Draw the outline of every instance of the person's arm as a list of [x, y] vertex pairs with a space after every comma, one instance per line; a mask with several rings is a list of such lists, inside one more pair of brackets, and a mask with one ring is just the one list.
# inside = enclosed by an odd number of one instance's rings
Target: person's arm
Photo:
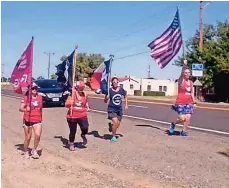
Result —
[[85, 93], [86, 97], [86, 106], [88, 112], [90, 110], [88, 101], [88, 97]]
[[19, 109], [20, 112], [25, 112], [26, 110], [26, 101], [27, 103], [26, 97], [23, 97], [22, 101], [21, 99], [21, 105]]
[[192, 86], [192, 90], [191, 94], [194, 105], [196, 105], [194, 91], [195, 93], [194, 89], [195, 89], [193, 85]]
[[107, 103], [109, 99], [109, 95], [105, 95], [104, 102]]
[[125, 106], [125, 110], [128, 110], [128, 104], [127, 91], [124, 90], [124, 98]]
[[26, 110], [26, 105], [23, 103], [21, 103], [21, 105], [19, 109], [20, 112], [25, 112]]
[[73, 101], [71, 96], [68, 96], [67, 101], [66, 99], [65, 106], [66, 108], [70, 108], [72, 106], [73, 102]]

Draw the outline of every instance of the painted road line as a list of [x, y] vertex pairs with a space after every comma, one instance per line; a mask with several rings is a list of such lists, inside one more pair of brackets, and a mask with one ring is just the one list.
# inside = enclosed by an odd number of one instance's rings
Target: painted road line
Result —
[[[170, 122], [168, 122], [157, 120], [144, 118], [135, 116], [123, 115], [124, 117], [140, 120], [146, 121], [159, 123], [162, 124], [170, 125]], [[189, 126], [190, 129], [202, 131], [213, 133], [215, 133], [229, 136], [229, 132], [218, 131], [216, 130], [201, 128], [197, 127]], [[104, 114], [108, 113], [106, 111], [102, 111], [93, 109], [90, 109], [90, 111]], [[10, 97], [18, 99], [20, 99], [20, 97], [9, 95], [2, 94], [3, 96]], [[183, 125], [179, 125], [179, 124], [175, 126], [182, 127], [183, 127]]]
[[144, 106], [132, 105], [128, 105], [128, 108], [130, 106], [131, 107], [142, 108], [147, 109], [149, 107]]
[[[150, 101], [140, 101], [136, 100], [128, 99], [128, 102], [138, 103], [145, 104], [152, 104], [161, 105], [170, 106], [173, 104], [171, 103], [158, 102]], [[209, 107], [201, 106], [197, 105], [197, 108], [202, 109], [213, 110], [224, 111], [228, 111], [229, 113], [229, 108], [223, 108], [213, 107]], [[104, 98], [92, 96], [88, 96], [90, 97], [88, 98], [97, 99], [103, 100]]]
[[[172, 122], [167, 122], [158, 120], [143, 118], [135, 116], [123, 115], [125, 117], [134, 119], [146, 121], [159, 123], [162, 124], [170, 125], [171, 123]], [[224, 135], [228, 135], [229, 137], [229, 132], [220, 131], [209, 129], [201, 128], [197, 127], [189, 126], [190, 129], [202, 131], [213, 133], [221, 134]], [[90, 110], [94, 112], [106, 114], [108, 112], [98, 110], [94, 110], [92, 109]], [[175, 126], [182, 127], [183, 127], [183, 125], [178, 124]]]

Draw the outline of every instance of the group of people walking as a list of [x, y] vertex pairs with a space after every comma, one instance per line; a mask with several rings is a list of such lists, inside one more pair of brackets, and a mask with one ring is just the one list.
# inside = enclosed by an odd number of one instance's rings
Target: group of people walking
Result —
[[[24, 143], [24, 153], [26, 158], [31, 157], [38, 160], [39, 156], [37, 150], [40, 141], [42, 130], [42, 111], [43, 105], [42, 96], [39, 95], [37, 91], [38, 87], [37, 85], [33, 83], [32, 88], [31, 95], [27, 92], [23, 98], [21, 102], [21, 106], [19, 110], [24, 113], [23, 120], [23, 125], [25, 138]], [[85, 85], [83, 81], [77, 81], [74, 91], [71, 96], [68, 97], [65, 103], [65, 107], [69, 109], [66, 116], [67, 123], [69, 128], [69, 151], [75, 151], [74, 143], [77, 127], [79, 125], [81, 132], [81, 137], [83, 141], [83, 145], [87, 145], [87, 140], [86, 136], [89, 128], [89, 124], [87, 112], [89, 109], [88, 98], [84, 91]], [[190, 122], [191, 114], [193, 113], [195, 104], [194, 99], [194, 95], [193, 84], [190, 80], [190, 71], [187, 67], [187, 61], [184, 61], [184, 65], [182, 71], [178, 84], [178, 96], [175, 104], [173, 108], [178, 114], [178, 119], [174, 122], [172, 122], [169, 129], [169, 133], [173, 134], [175, 129], [175, 125], [183, 123], [184, 127], [182, 133], [181, 131], [181, 136], [188, 136], [187, 129]], [[124, 99], [124, 109], [127, 110], [128, 108], [127, 92], [121, 87], [119, 87], [119, 81], [117, 77], [113, 77], [111, 81], [111, 86], [107, 95], [105, 97], [103, 102], [108, 103], [107, 114], [108, 112], [108, 119], [112, 120], [108, 124], [109, 132], [112, 132], [111, 142], [118, 142], [116, 135], [117, 130], [120, 126], [123, 114], [122, 99]], [[32, 135], [32, 130], [35, 136], [34, 141], [34, 147], [29, 154], [28, 148]]]

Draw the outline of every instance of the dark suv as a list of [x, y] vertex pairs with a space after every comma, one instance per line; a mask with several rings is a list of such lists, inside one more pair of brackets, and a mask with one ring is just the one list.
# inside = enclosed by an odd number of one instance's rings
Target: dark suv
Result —
[[64, 106], [66, 100], [68, 96], [68, 93], [65, 92], [65, 86], [61, 84], [57, 83], [57, 80], [49, 79], [40, 79], [42, 80], [37, 80], [33, 81], [38, 85], [38, 91], [39, 95], [43, 96], [43, 102], [44, 106]]

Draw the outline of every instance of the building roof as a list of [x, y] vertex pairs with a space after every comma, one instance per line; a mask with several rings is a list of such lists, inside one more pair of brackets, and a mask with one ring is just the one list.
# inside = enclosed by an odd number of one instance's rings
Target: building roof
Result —
[[[126, 77], [117, 77], [119, 81], [119, 82], [123, 82], [130, 79], [131, 80], [137, 82], [139, 82], [133, 79], [129, 76], [130, 77], [124, 76]], [[115, 77], [117, 76], [113, 76], [111, 79], [114, 77]]]

